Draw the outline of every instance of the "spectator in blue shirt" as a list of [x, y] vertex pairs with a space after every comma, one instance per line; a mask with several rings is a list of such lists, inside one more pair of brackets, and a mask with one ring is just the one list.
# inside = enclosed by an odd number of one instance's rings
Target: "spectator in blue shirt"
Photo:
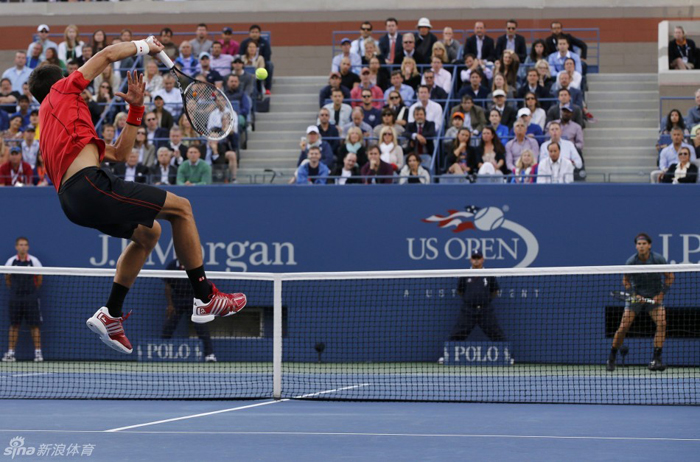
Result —
[[695, 98], [696, 106], [689, 109], [686, 119], [686, 126], [691, 129], [696, 125], [700, 124], [700, 88], [695, 93]]
[[23, 51], [19, 51], [15, 53], [14, 66], [4, 71], [2, 78], [8, 78], [11, 82], [13, 91], [22, 92], [22, 85], [27, 82], [29, 76], [32, 72], [30, 68], [26, 66], [27, 60], [27, 54]]
[[671, 131], [672, 144], [662, 150], [659, 155], [659, 168], [662, 170], [666, 170], [673, 164], [679, 162], [678, 153], [682, 146], [689, 149], [691, 153], [691, 161], [693, 162], [697, 160], [694, 148], [683, 141], [684, 135], [683, 130], [675, 126]]
[[192, 54], [192, 47], [189, 41], [186, 40], [181, 43], [179, 48], [180, 52], [180, 56], [176, 59], [174, 63], [179, 66], [180, 70], [184, 73], [188, 75], [195, 75], [200, 73], [201, 69], [198, 61]]
[[350, 51], [351, 46], [351, 42], [349, 38], [343, 38], [341, 41], [341, 48], [342, 52], [334, 57], [332, 61], [332, 72], [339, 72], [340, 68], [341, 60], [344, 58], [349, 58], [351, 65], [351, 71], [356, 74], [359, 74], [362, 66], [362, 61], [360, 56]]
[[25, 95], [19, 95], [18, 102], [19, 110], [11, 115], [10, 118], [17, 116], [20, 116], [22, 119], [22, 125], [21, 130], [24, 131], [26, 127], [30, 125], [30, 103], [29, 98]]
[[341, 77], [339, 72], [331, 72], [329, 78], [329, 84], [320, 90], [319, 95], [319, 108], [321, 108], [327, 104], [326, 100], [331, 100], [333, 90], [339, 90], [342, 92], [345, 99], [351, 99], [350, 89], [349, 89], [341, 84]]
[[408, 106], [412, 105], [415, 98], [415, 92], [413, 88], [403, 83], [404, 79], [400, 70], [394, 70], [391, 75], [391, 82], [392, 86], [387, 89], [384, 94], [385, 100], [385, 104], [389, 104], [390, 95], [391, 91], [397, 91], [401, 96], [404, 103]]
[[[309, 148], [307, 155], [308, 162], [302, 162], [300, 166], [298, 167], [296, 177], [296, 184], [326, 184], [326, 179], [330, 172], [329, 168], [324, 164], [320, 162], [321, 156], [321, 152], [318, 146], [313, 146]], [[311, 179], [310, 177], [321, 177], [319, 178]]]
[[569, 41], [564, 37], [559, 37], [557, 44], [557, 52], [551, 54], [548, 58], [548, 64], [549, 64], [552, 77], [556, 77], [560, 72], [565, 70], [565, 62], [567, 58], [573, 59], [575, 63], [575, 71], [576, 71], [583, 75], [583, 71], [580, 57], [575, 53], [569, 50]]

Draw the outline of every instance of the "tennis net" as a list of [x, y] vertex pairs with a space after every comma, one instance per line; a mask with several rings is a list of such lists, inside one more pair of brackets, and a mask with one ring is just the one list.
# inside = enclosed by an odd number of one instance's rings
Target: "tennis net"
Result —
[[[310, 274], [210, 273], [209, 278], [224, 292], [242, 291], [248, 295], [248, 306], [239, 314], [198, 327], [189, 321], [192, 294], [184, 271], [143, 271], [126, 299], [124, 312], [134, 311], [124, 325], [135, 352], [125, 356], [106, 347], [84, 323], [105, 301], [111, 287], [113, 270], [96, 269], [3, 267], [6, 281], [0, 292], [0, 347], [6, 348], [19, 312], [24, 314], [13, 360], [0, 362], [0, 398], [258, 399], [265, 398], [626, 404], [700, 404], [700, 314], [698, 265], [667, 265], [650, 268], [638, 266], [335, 273]], [[624, 275], [638, 282], [640, 296], [657, 281], [666, 284], [663, 304], [640, 300], [622, 284]], [[606, 364], [626, 306], [637, 313], [617, 351], [615, 370], [609, 371]], [[31, 327], [34, 306], [40, 309], [41, 362], [35, 361], [36, 330]], [[650, 370], [650, 363], [658, 353], [666, 370]]]

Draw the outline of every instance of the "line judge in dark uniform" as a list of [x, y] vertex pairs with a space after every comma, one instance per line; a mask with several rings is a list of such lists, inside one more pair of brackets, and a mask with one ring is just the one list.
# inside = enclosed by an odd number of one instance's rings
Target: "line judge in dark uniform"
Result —
[[[39, 362], [43, 361], [41, 346], [41, 337], [40, 328], [43, 322], [39, 301], [38, 292], [42, 284], [42, 276], [27, 274], [5, 274], [5, 282], [9, 289], [9, 315], [10, 319], [9, 338], [9, 348], [2, 358], [2, 362], [15, 362], [15, 350], [19, 335], [19, 330], [23, 318], [29, 327], [35, 350], [34, 361]], [[8, 259], [5, 266], [38, 267], [42, 266], [39, 260], [29, 253], [29, 240], [25, 237], [17, 237], [15, 244], [17, 254]]]
[[[484, 277], [471, 276], [459, 278], [457, 291], [463, 301], [459, 318], [452, 331], [450, 341], [463, 341], [467, 339], [474, 328], [479, 325], [491, 341], [505, 341], [506, 339], [495, 315], [492, 300], [496, 297], [499, 287], [497, 280], [492, 276]], [[484, 259], [482, 251], [476, 250], [471, 253], [471, 269], [477, 270], [483, 269]]]

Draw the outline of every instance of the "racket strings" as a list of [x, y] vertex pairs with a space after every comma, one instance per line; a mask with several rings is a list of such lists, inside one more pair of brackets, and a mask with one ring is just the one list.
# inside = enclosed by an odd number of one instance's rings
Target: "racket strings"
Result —
[[234, 112], [228, 100], [224, 94], [214, 86], [210, 84], [202, 82], [193, 82], [186, 89], [183, 96], [183, 100], [185, 104], [187, 113], [194, 130], [201, 135], [213, 140], [222, 139], [228, 135], [232, 129], [237, 116]]

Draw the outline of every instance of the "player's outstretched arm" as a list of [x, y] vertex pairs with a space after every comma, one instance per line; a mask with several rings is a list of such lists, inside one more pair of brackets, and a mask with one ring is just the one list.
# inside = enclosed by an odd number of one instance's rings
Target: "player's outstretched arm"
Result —
[[[126, 125], [114, 146], [106, 146], [105, 153], [105, 158], [110, 161], [121, 162], [125, 161], [132, 149], [134, 145], [136, 133], [138, 128], [141, 124], [141, 119], [144, 109], [143, 110], [145, 87], [145, 83], [143, 78], [143, 74], [127, 72], [128, 88], [128, 92], [125, 94], [121, 92], [116, 92], [115, 95], [121, 97], [130, 107]], [[130, 121], [132, 114], [132, 108], [138, 112], [137, 118], [134, 122]]]
[[144, 46], [148, 46], [147, 54], [154, 55], [163, 50], [163, 46], [156, 40], [149, 42], [142, 41], [134, 42], [124, 42], [108, 46], [92, 57], [82, 66], [78, 69], [83, 75], [86, 80], [91, 81], [97, 76], [101, 74], [107, 66], [113, 63], [129, 57], [146, 53], [139, 53], [139, 45]]

